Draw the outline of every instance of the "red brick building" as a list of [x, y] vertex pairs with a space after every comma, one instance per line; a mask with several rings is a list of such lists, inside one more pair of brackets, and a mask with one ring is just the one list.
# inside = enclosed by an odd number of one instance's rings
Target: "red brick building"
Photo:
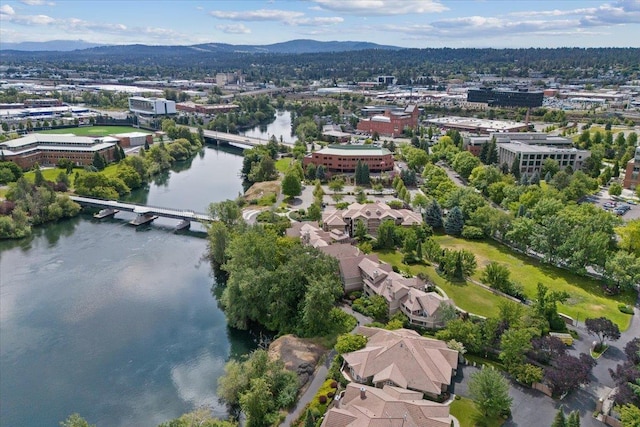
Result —
[[124, 148], [139, 146], [143, 146], [146, 143], [150, 145], [153, 144], [153, 135], [148, 133], [140, 132], [130, 132], [126, 133], [116, 134], [110, 135], [119, 140], [119, 145]]
[[392, 171], [394, 167], [394, 162], [392, 153], [388, 150], [384, 148], [373, 147], [354, 145], [332, 145], [307, 155], [303, 158], [303, 164], [305, 168], [308, 164], [313, 163], [316, 167], [322, 165], [328, 174], [335, 173], [354, 173], [359, 160], [368, 166], [371, 173], [376, 173], [386, 171]]
[[380, 135], [394, 137], [402, 135], [405, 128], [409, 128], [413, 129], [417, 128], [418, 124], [419, 111], [416, 105], [412, 104], [401, 110], [388, 109], [381, 115], [377, 115], [361, 119], [357, 126], [357, 130], [371, 134], [376, 132]]
[[54, 166], [62, 159], [70, 159], [75, 165], [86, 166], [92, 164], [95, 151], [104, 156], [108, 162], [112, 162], [114, 158], [114, 152], [117, 146], [118, 140], [112, 137], [104, 137], [100, 138], [65, 135], [43, 134], [30, 134], [24, 137], [0, 143], [0, 152], [6, 161], [11, 161], [24, 169], [30, 169], [37, 163], [44, 166]]
[[632, 159], [627, 163], [626, 168], [623, 184], [623, 188], [634, 190], [640, 183], [640, 147], [636, 147], [634, 159]]

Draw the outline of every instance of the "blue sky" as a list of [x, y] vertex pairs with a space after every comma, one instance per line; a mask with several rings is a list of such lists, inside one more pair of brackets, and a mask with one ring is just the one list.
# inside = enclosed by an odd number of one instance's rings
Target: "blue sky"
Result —
[[40, 41], [70, 39], [109, 44], [164, 44], [179, 45], [215, 42], [237, 44], [267, 44], [302, 38], [327, 41], [332, 40], [366, 41], [405, 47], [557, 47], [568, 46], [591, 47], [640, 47], [640, 0], [574, 0], [568, 1], [476, 0], [241, 0], [171, 1], [167, 0], [0, 0], [0, 37], [4, 42]]

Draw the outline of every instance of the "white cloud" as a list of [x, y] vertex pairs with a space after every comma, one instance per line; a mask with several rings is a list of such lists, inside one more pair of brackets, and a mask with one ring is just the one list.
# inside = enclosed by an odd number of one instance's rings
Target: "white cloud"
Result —
[[5, 5], [0, 6], [0, 16], [4, 15], [11, 16], [15, 15], [15, 10], [9, 5], [5, 4]]
[[217, 24], [216, 29], [228, 34], [248, 34], [252, 31], [243, 24], [239, 23], [240, 24], [218, 25]]
[[44, 5], [53, 6], [56, 4], [53, 2], [42, 0], [20, 0], [20, 2], [26, 5], [33, 6], [39, 6]]
[[225, 20], [249, 22], [262, 21], [280, 22], [292, 26], [321, 26], [338, 24], [345, 20], [341, 17], [306, 17], [303, 12], [290, 11], [273, 9], [261, 9], [253, 11], [212, 11], [208, 13], [214, 17]]
[[423, 14], [428, 13], [437, 13], [445, 11], [449, 9], [437, 0], [351, 0], [312, 0], [322, 9], [353, 14], [364, 16], [385, 15]]

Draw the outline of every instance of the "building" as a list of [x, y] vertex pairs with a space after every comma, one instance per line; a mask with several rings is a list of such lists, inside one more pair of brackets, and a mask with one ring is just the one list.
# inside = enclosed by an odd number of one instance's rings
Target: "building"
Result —
[[352, 134], [342, 131], [339, 125], [324, 125], [322, 131], [322, 135], [325, 140], [328, 140], [334, 143], [346, 143], [350, 141]]
[[104, 156], [108, 163], [114, 160], [114, 152], [118, 143], [118, 139], [111, 137], [105, 137], [99, 138], [70, 135], [40, 134], [35, 133], [22, 137], [0, 143], [0, 153], [7, 161], [11, 161], [24, 169], [30, 169], [37, 163], [42, 166], [54, 166], [62, 159], [68, 159], [78, 166], [84, 166], [91, 165], [96, 152]]
[[634, 158], [630, 160], [627, 164], [624, 178], [623, 183], [623, 187], [627, 189], [635, 190], [640, 183], [640, 147], [636, 147], [635, 154]]
[[458, 365], [458, 351], [449, 349], [444, 341], [423, 337], [415, 331], [406, 329], [390, 330], [361, 326], [356, 329], [356, 333], [367, 337], [368, 341], [365, 347], [356, 351], [343, 354], [344, 363], [343, 368], [343, 373], [350, 381], [362, 384], [370, 384], [377, 388], [388, 386], [396, 387], [417, 392], [428, 398], [437, 399], [448, 392]]
[[544, 160], [549, 158], [557, 161], [561, 169], [571, 167], [574, 171], [582, 169], [586, 159], [590, 157], [590, 152], [587, 150], [581, 150], [574, 148], [562, 148], [536, 145], [532, 145], [517, 141], [513, 141], [508, 143], [498, 143], [498, 160], [500, 164], [506, 164], [511, 166], [516, 158], [519, 158], [521, 173], [532, 174], [536, 172], [540, 173]]
[[303, 158], [303, 165], [305, 169], [308, 164], [313, 163], [316, 167], [322, 165], [328, 174], [339, 173], [354, 173], [357, 165], [359, 161], [367, 165], [370, 172], [375, 173], [393, 170], [394, 166], [393, 154], [385, 148], [374, 147], [370, 146], [348, 145], [330, 145], [321, 150], [308, 154]]
[[419, 110], [415, 104], [410, 104], [404, 109], [385, 109], [384, 113], [380, 115], [374, 115], [370, 117], [361, 118], [357, 126], [357, 130], [363, 132], [371, 134], [376, 133], [380, 135], [394, 137], [402, 135], [406, 128], [414, 129], [418, 127]]
[[495, 132], [488, 135], [472, 135], [463, 137], [463, 148], [478, 157], [482, 149], [483, 145], [490, 142], [494, 137], [497, 143], [506, 143], [516, 141], [526, 144], [533, 145], [551, 146], [555, 147], [570, 148], [573, 146], [573, 140], [558, 136], [551, 136], [545, 133], [527, 132]]
[[169, 100], [162, 98], [148, 98], [137, 96], [129, 97], [129, 110], [132, 112], [147, 115], [163, 115], [176, 114], [176, 105], [175, 101]]
[[124, 148], [140, 146], [144, 146], [145, 143], [150, 145], [153, 144], [153, 135], [148, 133], [140, 132], [130, 132], [126, 133], [109, 135], [113, 137], [119, 141], [119, 145]]
[[399, 226], [409, 227], [422, 224], [423, 220], [422, 216], [418, 213], [407, 209], [394, 209], [385, 204], [378, 201], [376, 203], [366, 204], [353, 203], [345, 210], [328, 210], [323, 213], [322, 222], [324, 231], [331, 231], [336, 230], [347, 234], [353, 238], [356, 227], [358, 221], [362, 221], [367, 229], [368, 234], [376, 236], [378, 228], [383, 221], [390, 220]]
[[528, 89], [508, 90], [502, 90], [489, 88], [469, 89], [467, 93], [467, 101], [477, 103], [485, 103], [490, 106], [503, 107], [525, 107], [529, 108], [542, 106], [544, 95], [542, 91], [529, 91]]
[[422, 400], [421, 393], [386, 385], [382, 389], [354, 383], [350, 383], [343, 394], [334, 401], [334, 405], [327, 412], [320, 427], [450, 427], [452, 419], [449, 413], [449, 406], [431, 401]]
[[387, 86], [391, 85], [395, 85], [396, 81], [396, 77], [394, 76], [386, 75], [388, 76], [378, 76], [377, 79], [377, 84], [380, 85]]
[[220, 104], [214, 105], [200, 104], [190, 101], [182, 102], [176, 104], [176, 109], [179, 111], [196, 113], [203, 114], [216, 114], [229, 112], [235, 110], [239, 108], [239, 106], [235, 104]]
[[447, 117], [433, 118], [426, 120], [427, 124], [433, 125], [445, 130], [449, 129], [468, 132], [478, 134], [490, 134], [496, 132], [516, 132], [527, 131], [529, 127], [526, 123], [510, 121], [506, 121], [479, 119], [470, 117], [448, 116]]

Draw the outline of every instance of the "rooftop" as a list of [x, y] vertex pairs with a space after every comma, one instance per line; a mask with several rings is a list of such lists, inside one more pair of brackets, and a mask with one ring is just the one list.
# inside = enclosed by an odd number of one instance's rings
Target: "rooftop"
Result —
[[330, 145], [320, 150], [315, 152], [319, 154], [336, 155], [352, 155], [375, 156], [389, 155], [391, 153], [388, 149], [380, 147], [371, 147], [356, 145]]

